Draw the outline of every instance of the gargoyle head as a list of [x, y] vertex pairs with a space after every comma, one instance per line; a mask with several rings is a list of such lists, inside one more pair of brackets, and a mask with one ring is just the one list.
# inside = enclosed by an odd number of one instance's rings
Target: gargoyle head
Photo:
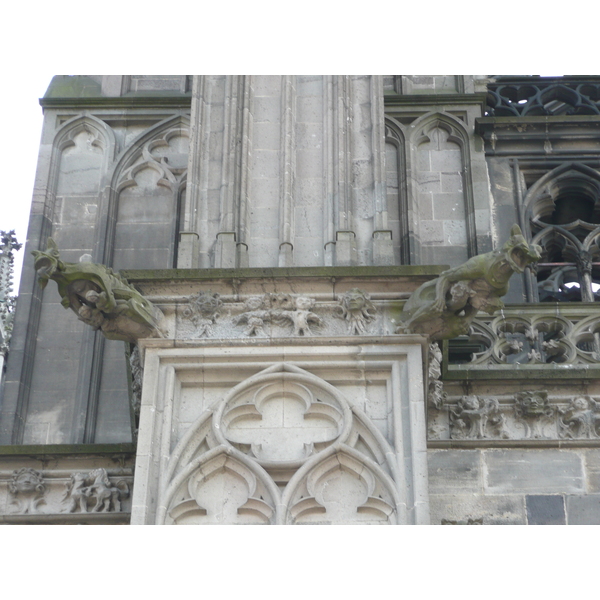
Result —
[[58, 271], [64, 270], [64, 265], [60, 259], [57, 245], [52, 238], [48, 238], [48, 247], [46, 251], [32, 251], [32, 255], [34, 256], [34, 265], [38, 275], [38, 282], [42, 289], [45, 288], [48, 282], [53, 276]]
[[511, 229], [511, 236], [503, 246], [502, 251], [512, 269], [518, 273], [522, 273], [527, 265], [541, 260], [541, 252], [542, 248], [538, 245], [534, 244], [528, 244], [519, 226], [515, 224]]

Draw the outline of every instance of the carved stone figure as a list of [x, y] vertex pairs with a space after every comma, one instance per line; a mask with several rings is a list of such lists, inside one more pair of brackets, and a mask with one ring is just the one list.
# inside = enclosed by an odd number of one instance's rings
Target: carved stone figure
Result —
[[486, 428], [488, 423], [497, 430], [498, 437], [507, 437], [504, 427], [504, 416], [500, 413], [498, 400], [494, 398], [481, 398], [476, 395], [465, 395], [458, 402], [456, 410], [450, 409], [451, 438], [456, 439], [466, 438], [471, 439], [480, 439], [489, 437]]
[[300, 336], [313, 335], [309, 325], [310, 322], [321, 325], [324, 323], [320, 317], [311, 311], [315, 303], [314, 299], [304, 296], [300, 296], [293, 300], [295, 310], [282, 310], [272, 311], [273, 317], [282, 320], [287, 320], [291, 321], [294, 327], [293, 335]]
[[66, 505], [65, 510], [73, 513], [78, 507], [81, 513], [86, 513], [93, 502], [92, 512], [121, 512], [121, 499], [129, 497], [129, 486], [122, 480], [115, 485], [111, 483], [105, 469], [99, 468], [86, 473], [74, 473], [67, 484], [63, 500]]
[[193, 295], [189, 297], [189, 305], [183, 310], [183, 316], [190, 319], [194, 323], [198, 337], [207, 336], [212, 335], [212, 327], [216, 322], [219, 317], [219, 311], [223, 303], [218, 293], [211, 294], [210, 290]]
[[541, 247], [527, 243], [518, 225], [514, 225], [509, 239], [501, 248], [485, 254], [473, 257], [461, 266], [447, 270], [437, 278], [422, 285], [414, 292], [406, 303], [400, 318], [404, 322], [398, 329], [398, 333], [419, 333], [429, 336], [430, 340], [450, 339], [467, 333], [476, 313], [481, 310], [491, 314], [505, 307], [500, 297], [507, 293], [509, 279], [514, 272], [522, 273], [527, 265], [538, 261], [541, 257]]
[[526, 392], [520, 392], [515, 395], [515, 415], [523, 424], [525, 428], [525, 437], [530, 438], [537, 439], [545, 437], [542, 431], [543, 422], [552, 418], [554, 414], [554, 408], [549, 404], [548, 397], [548, 393], [544, 391], [528, 391]]
[[100, 329], [106, 338], [134, 343], [140, 338], [155, 337], [164, 337], [159, 325], [163, 316], [160, 310], [154, 306], [117, 273], [104, 265], [86, 262], [78, 263], [66, 263], [60, 260], [59, 251], [54, 241], [49, 237], [48, 248], [45, 252], [33, 251], [40, 287], [45, 288], [50, 278], [57, 282], [59, 294], [62, 298], [61, 304], [66, 308], [71, 308], [81, 320], [96, 329]]
[[17, 505], [17, 512], [24, 514], [38, 512], [37, 508], [40, 503], [44, 501], [43, 497], [46, 487], [41, 473], [31, 468], [23, 468], [14, 471], [8, 486], [9, 493], [13, 496], [12, 503]]
[[559, 415], [559, 436], [563, 438], [596, 438], [600, 437], [600, 403], [587, 396], [580, 396], [573, 399], [570, 404], [566, 409], [558, 409]]
[[348, 324], [348, 334], [366, 334], [368, 324], [373, 321], [375, 317], [376, 309], [367, 293], [357, 288], [353, 288], [341, 296], [340, 301], [340, 306], [335, 308], [342, 313], [337, 315], [346, 320]]
[[437, 342], [429, 344], [428, 388], [428, 400], [438, 411], [443, 405], [447, 395], [443, 390], [443, 384], [440, 380], [441, 374], [442, 353]]
[[266, 334], [264, 330], [264, 323], [271, 320], [271, 311], [266, 306], [269, 300], [268, 296], [252, 296], [246, 300], [244, 304], [246, 311], [238, 317], [235, 323], [237, 325], [244, 323], [248, 324], [243, 334], [250, 336], [264, 337]]

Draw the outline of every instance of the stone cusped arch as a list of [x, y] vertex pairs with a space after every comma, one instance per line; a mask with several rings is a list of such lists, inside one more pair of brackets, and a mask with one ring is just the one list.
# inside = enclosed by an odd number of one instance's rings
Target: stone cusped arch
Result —
[[452, 248], [456, 256], [450, 256], [451, 262], [459, 263], [477, 254], [477, 245], [473, 188], [471, 169], [470, 137], [462, 121], [449, 113], [437, 112], [421, 116], [410, 125], [411, 132], [409, 137], [410, 153], [409, 184], [409, 207], [411, 233], [416, 238], [414, 255], [423, 254], [423, 247], [444, 245], [447, 251]]
[[167, 268], [175, 266], [178, 235], [184, 210], [189, 146], [189, 118], [177, 114], [157, 124], [136, 138], [118, 158], [112, 173], [106, 212], [107, 227], [104, 242], [104, 262], [119, 268]]
[[[214, 405], [202, 413], [183, 435], [173, 450], [161, 480], [157, 523], [205, 523], [210, 522], [279, 524], [312, 521], [305, 515], [327, 513], [327, 500], [323, 495], [323, 486], [338, 487], [341, 505], [325, 518], [332, 522], [360, 523], [365, 522], [393, 524], [406, 522], [405, 508], [400, 499], [404, 494], [402, 469], [392, 448], [368, 417], [350, 404], [339, 390], [314, 374], [292, 364], [278, 363], [266, 368], [236, 385]], [[221, 515], [218, 502], [228, 498], [230, 488], [232, 503]], [[343, 499], [346, 488], [357, 503]]]
[[530, 283], [534, 298], [543, 301], [562, 301], [581, 300], [587, 302], [597, 300], [599, 294], [593, 290], [600, 281], [600, 269], [597, 265], [600, 261], [600, 249], [598, 242], [600, 235], [600, 172], [580, 163], [565, 163], [546, 173], [528, 190], [523, 202], [523, 213], [530, 237], [543, 248], [543, 255], [535, 274], [529, 273]]

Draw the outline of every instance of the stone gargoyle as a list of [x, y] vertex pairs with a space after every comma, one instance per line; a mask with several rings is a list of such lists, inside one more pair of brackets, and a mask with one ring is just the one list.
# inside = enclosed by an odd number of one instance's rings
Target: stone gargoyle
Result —
[[491, 252], [473, 257], [462, 265], [442, 272], [438, 278], [425, 283], [414, 292], [406, 303], [400, 317], [402, 324], [398, 328], [397, 333], [419, 333], [429, 336], [430, 341], [449, 339], [468, 333], [472, 321], [479, 310], [492, 314], [505, 306], [500, 298], [507, 293], [509, 280], [513, 273], [522, 273], [527, 265], [539, 261], [541, 257], [541, 246], [527, 243], [518, 225], [514, 225], [511, 230], [511, 236], [502, 247]]
[[56, 243], [49, 237], [47, 251], [33, 251], [39, 284], [44, 289], [50, 279], [56, 281], [63, 306], [72, 309], [82, 321], [96, 329], [100, 329], [107, 339], [124, 341], [134, 343], [140, 338], [165, 337], [159, 326], [164, 314], [136, 290], [122, 277], [104, 265], [89, 262], [69, 263], [61, 261]]

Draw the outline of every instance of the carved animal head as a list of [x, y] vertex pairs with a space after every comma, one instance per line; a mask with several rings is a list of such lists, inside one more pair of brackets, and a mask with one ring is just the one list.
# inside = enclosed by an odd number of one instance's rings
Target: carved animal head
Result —
[[52, 238], [48, 238], [48, 247], [46, 251], [32, 251], [32, 255], [34, 256], [34, 265], [38, 275], [38, 284], [44, 289], [49, 280], [55, 275], [57, 271], [61, 271], [65, 269], [64, 263], [60, 259], [58, 248], [56, 244]]
[[511, 236], [501, 248], [502, 253], [513, 270], [518, 273], [522, 273], [527, 265], [541, 260], [541, 252], [542, 248], [536, 244], [528, 244], [519, 226], [515, 224], [511, 229]]

